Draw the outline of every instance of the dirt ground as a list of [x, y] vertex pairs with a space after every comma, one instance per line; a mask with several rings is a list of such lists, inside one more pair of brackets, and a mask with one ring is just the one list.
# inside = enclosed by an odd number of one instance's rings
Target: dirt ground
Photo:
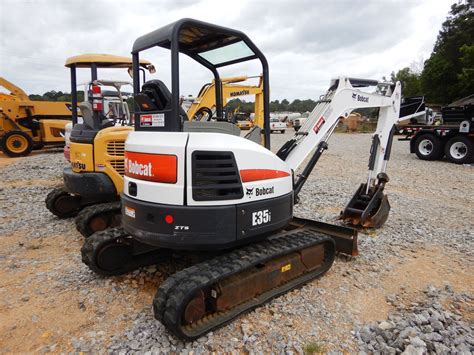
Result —
[[[145, 274], [136, 272], [123, 276], [104, 279], [87, 272], [80, 260], [81, 236], [71, 227], [69, 233], [37, 238], [25, 237], [36, 225], [25, 225], [14, 233], [0, 234], [2, 245], [0, 256], [0, 352], [75, 351], [74, 339], [93, 339], [101, 344], [96, 350], [105, 350], [114, 337], [134, 325], [134, 315], [146, 309], [148, 313], [156, 289], [168, 273], [166, 267], [152, 266]], [[444, 246], [426, 244], [422, 247], [414, 246], [403, 246], [397, 255], [387, 257], [382, 264], [372, 265], [366, 262], [347, 261], [338, 257], [332, 270], [324, 277], [311, 283], [315, 290], [324, 290], [319, 297], [329, 312], [337, 313], [341, 308], [356, 321], [365, 322], [387, 318], [393, 307], [387, 300], [387, 295], [397, 294], [407, 303], [416, 302], [428, 285], [443, 287], [448, 284], [457, 292], [474, 293], [474, 261], [457, 250]], [[1, 188], [52, 187], [61, 184], [60, 176], [54, 179], [37, 176], [2, 182]], [[403, 188], [394, 185], [392, 192], [413, 198], [420, 194], [416, 186], [407, 185]], [[6, 158], [0, 152], [0, 170], [29, 158]], [[259, 321], [272, 319], [273, 313], [263, 309], [246, 317], [251, 321], [258, 316]], [[293, 326], [293, 330], [304, 333], [310, 325], [302, 320]], [[470, 304], [463, 311], [466, 318], [472, 322], [474, 305]], [[3, 224], [15, 219], [16, 215], [4, 215], [1, 220]], [[329, 165], [325, 172], [335, 176], [340, 173]], [[333, 214], [339, 210], [334, 206], [328, 206], [324, 211]], [[339, 326], [350, 332], [352, 324], [342, 322]], [[321, 333], [318, 340], [325, 341], [326, 333]], [[225, 329], [215, 334], [224, 337]], [[6, 205], [10, 201], [0, 200], [0, 204]], [[371, 234], [364, 234], [362, 238], [372, 238]], [[331, 334], [326, 336], [330, 343]]]

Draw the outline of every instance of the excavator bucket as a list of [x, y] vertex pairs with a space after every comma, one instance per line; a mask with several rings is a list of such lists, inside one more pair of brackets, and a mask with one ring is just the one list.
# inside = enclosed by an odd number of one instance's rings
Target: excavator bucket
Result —
[[368, 228], [378, 228], [382, 226], [388, 218], [390, 207], [387, 195], [383, 193], [384, 184], [379, 184], [372, 188], [369, 188], [368, 193], [367, 192], [366, 184], [361, 184], [359, 188], [354, 195], [340, 216], [344, 223], [357, 227]]

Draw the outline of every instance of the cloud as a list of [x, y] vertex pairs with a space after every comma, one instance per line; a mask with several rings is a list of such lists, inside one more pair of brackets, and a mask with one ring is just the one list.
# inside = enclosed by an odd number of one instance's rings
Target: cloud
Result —
[[[51, 89], [69, 91], [69, 71], [63, 66], [67, 57], [83, 53], [106, 53], [129, 56], [135, 38], [183, 17], [190, 17], [242, 30], [259, 46], [269, 61], [271, 93], [272, 99], [316, 98], [325, 91], [331, 77], [343, 74], [356, 77], [380, 78], [429, 55], [441, 25], [448, 13], [452, 1], [398, 1], [386, 0], [348, 1], [344, 0], [326, 1], [257, 1], [243, 0], [231, 3], [217, 0], [187, 1], [147, 1], [99, 0], [93, 1], [61, 0], [1, 0], [0, 5], [0, 74], [30, 93], [42, 93]], [[202, 84], [212, 79], [208, 70], [183, 58], [181, 76], [182, 94], [196, 94]], [[149, 50], [142, 55], [156, 64], [158, 77], [170, 84], [169, 53], [164, 50]], [[247, 63], [223, 70], [223, 75], [260, 74], [261, 68], [255, 63]], [[108, 79], [130, 80], [125, 72], [105, 71], [99, 74]], [[88, 73], [81, 71], [79, 81], [87, 81]]]

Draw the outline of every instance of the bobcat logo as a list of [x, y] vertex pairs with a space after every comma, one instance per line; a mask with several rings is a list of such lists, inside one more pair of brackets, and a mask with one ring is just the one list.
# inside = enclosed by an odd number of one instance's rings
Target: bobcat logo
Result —
[[246, 188], [246, 195], [248, 196], [252, 196], [253, 194], [254, 188]]
[[357, 96], [357, 94], [355, 93], [352, 94], [352, 99], [355, 100], [356, 100]]

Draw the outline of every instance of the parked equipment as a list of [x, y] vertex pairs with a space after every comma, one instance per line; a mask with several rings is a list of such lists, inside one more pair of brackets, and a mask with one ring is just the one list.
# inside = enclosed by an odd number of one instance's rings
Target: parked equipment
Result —
[[[88, 205], [104, 211], [105, 216], [112, 218], [113, 214], [108, 213], [108, 209], [120, 208], [119, 195], [122, 190], [124, 168], [123, 164], [124, 144], [127, 135], [133, 128], [129, 126], [130, 114], [127, 107], [123, 106], [121, 111], [122, 117], [117, 117], [123, 124], [116, 126], [114, 121], [104, 115], [104, 96], [102, 92], [104, 85], [115, 86], [120, 96], [120, 88], [125, 83], [118, 81], [104, 81], [98, 80], [98, 69], [129, 69], [132, 65], [131, 58], [102, 54], [87, 54], [67, 58], [65, 66], [70, 68], [71, 77], [72, 109], [72, 118], [74, 126], [70, 136], [70, 158], [71, 166], [63, 170], [64, 187], [52, 190], [46, 198], [46, 206], [52, 213], [61, 218], [74, 216], [82, 209]], [[83, 123], [77, 123], [77, 87], [76, 74], [77, 68], [83, 68], [90, 69], [91, 77], [84, 101], [79, 106], [82, 113]], [[102, 218], [96, 219], [92, 218], [91, 223], [96, 228], [101, 228], [104, 223], [117, 224], [113, 219], [109, 221]], [[154, 67], [149, 61], [140, 60], [140, 70], [154, 72]]]
[[[95, 100], [100, 105], [90, 120], [89, 127], [94, 127], [94, 130], [85, 130], [83, 125], [77, 125], [71, 133], [70, 161], [72, 166], [64, 170], [65, 188], [55, 189], [46, 197], [46, 205], [51, 212], [61, 218], [78, 215], [75, 220], [77, 230], [86, 238], [97, 231], [120, 224], [121, 210], [119, 196], [123, 188], [123, 176], [124, 172], [123, 149], [128, 133], [134, 129], [128, 124], [131, 116], [126, 107], [121, 111], [126, 116], [118, 118], [121, 123], [119, 128], [106, 118], [105, 96], [101, 91], [104, 86], [115, 86], [119, 97], [123, 82], [97, 80], [97, 68], [131, 68], [131, 58], [103, 55], [82, 55], [67, 59], [66, 66], [71, 67], [71, 78], [75, 78], [76, 73], [74, 67], [91, 68], [90, 96], [88, 94], [89, 105], [82, 103], [81, 108], [90, 112], [86, 106], [90, 106]], [[257, 112], [258, 122], [262, 122], [262, 78], [257, 86], [237, 84], [252, 77], [241, 76], [222, 79], [219, 85], [222, 89], [219, 93], [225, 102], [230, 98], [246, 94], [255, 95], [255, 111]], [[207, 113], [205, 120], [214, 119], [216, 86], [214, 82], [204, 85], [198, 96], [188, 109], [188, 117], [199, 120], [204, 119], [202, 114]], [[144, 84], [144, 91], [153, 96], [151, 87], [165, 85], [157, 80], [152, 80]], [[150, 69], [154, 72], [154, 67], [147, 60], [140, 60], [141, 70]], [[88, 143], [93, 138], [94, 144]]]
[[418, 124], [400, 125], [398, 129], [400, 133], [406, 136], [404, 140], [410, 139], [410, 153], [415, 153], [420, 160], [438, 160], [446, 156], [447, 160], [456, 164], [468, 164], [474, 162], [474, 104], [470, 103], [463, 106], [447, 106], [442, 108], [442, 123], [438, 125], [422, 125]]
[[[263, 127], [263, 92], [263, 78], [261, 75], [252, 77], [246, 76], [228, 77], [220, 79], [220, 83], [222, 99], [222, 105], [225, 107], [229, 100], [243, 96], [251, 95], [255, 97], [254, 112], [254, 123], [260, 127]], [[204, 85], [199, 92], [198, 96], [191, 105], [187, 111], [188, 119], [200, 121], [204, 116], [205, 120], [211, 120], [215, 116], [216, 106], [215, 100], [216, 94], [216, 83], [214, 79], [212, 82]], [[241, 83], [253, 78], [258, 78], [259, 80], [258, 85], [249, 85]], [[248, 129], [254, 126], [252, 125]]]
[[[161, 102], [153, 102], [140, 86], [139, 77], [134, 75], [135, 98], [141, 108], [136, 112], [135, 131], [130, 133], [126, 141], [124, 191], [122, 196], [123, 212], [123, 227], [95, 233], [84, 241], [81, 259], [94, 271], [103, 275], [120, 274], [154, 262], [168, 249], [218, 251], [222, 254], [172, 275], [159, 287], [153, 302], [155, 316], [175, 335], [186, 340], [194, 339], [273, 298], [324, 274], [332, 265], [336, 251], [357, 255], [356, 230], [293, 217], [293, 206], [306, 180], [323, 152], [328, 146], [327, 142], [341, 116], [347, 116], [353, 108], [380, 107], [379, 119], [370, 154], [369, 176], [344, 212], [344, 219], [357, 224], [380, 224], [388, 217], [389, 204], [383, 191], [388, 178], [386, 174], [394, 125], [398, 119], [401, 91], [399, 82], [387, 96], [363, 92], [358, 89], [378, 83], [370, 80], [343, 78], [333, 80], [329, 89], [299, 131], [275, 154], [269, 150], [270, 138], [268, 69], [266, 58], [243, 32], [190, 19], [183, 19], [137, 39], [133, 45], [134, 71], [138, 70], [139, 53], [155, 46], [171, 49], [172, 92], [164, 86], [154, 86], [154, 92]], [[179, 53], [183, 53], [211, 70], [219, 83], [218, 68], [255, 59], [260, 61], [263, 71], [263, 132], [265, 147], [240, 136], [233, 125], [205, 123], [197, 132], [188, 122], [179, 104]], [[222, 94], [216, 98], [217, 116], [222, 114]], [[295, 173], [309, 155], [309, 161], [299, 175]], [[148, 124], [148, 116], [155, 117], [155, 124]]]
[[40, 149], [45, 146], [60, 146], [64, 145], [64, 127], [71, 119], [71, 103], [67, 102], [35, 101], [30, 100], [27, 94], [21, 89], [0, 76], [0, 86], [10, 92], [10, 94], [0, 93], [0, 147], [7, 156], [12, 157], [26, 156], [34, 149]]

